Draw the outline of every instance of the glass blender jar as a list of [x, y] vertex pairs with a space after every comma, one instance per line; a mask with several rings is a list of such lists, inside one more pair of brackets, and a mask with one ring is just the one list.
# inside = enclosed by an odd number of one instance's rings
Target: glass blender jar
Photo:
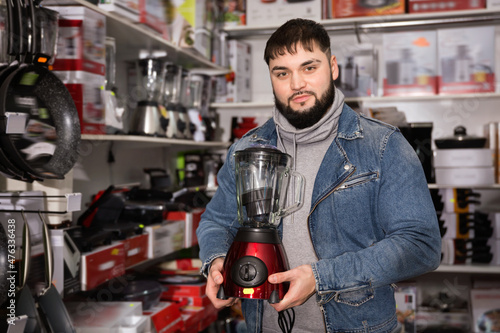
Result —
[[[290, 155], [283, 153], [271, 146], [256, 146], [235, 152], [237, 202], [238, 206], [238, 219], [241, 226], [238, 231], [225, 259], [223, 270], [224, 281], [219, 290], [217, 297], [224, 300], [230, 297], [261, 299], [266, 299], [271, 303], [278, 303], [284, 296], [288, 290], [288, 283], [278, 284], [270, 284], [267, 280], [269, 275], [284, 271], [289, 269], [287, 258], [277, 228], [283, 217], [297, 211], [303, 204], [304, 177], [291, 169], [292, 159]], [[287, 199], [290, 184], [294, 184], [295, 191], [293, 200]], [[293, 202], [287, 206], [288, 201]]]

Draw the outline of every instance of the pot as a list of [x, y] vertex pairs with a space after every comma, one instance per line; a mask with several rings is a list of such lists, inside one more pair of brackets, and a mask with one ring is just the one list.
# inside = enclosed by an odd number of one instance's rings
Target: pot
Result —
[[457, 126], [454, 130], [454, 136], [450, 137], [446, 137], [441, 139], [436, 139], [435, 142], [437, 148], [444, 149], [454, 149], [477, 148], [484, 148], [486, 143], [486, 138], [482, 137], [471, 136], [467, 135], [466, 128], [462, 126]]

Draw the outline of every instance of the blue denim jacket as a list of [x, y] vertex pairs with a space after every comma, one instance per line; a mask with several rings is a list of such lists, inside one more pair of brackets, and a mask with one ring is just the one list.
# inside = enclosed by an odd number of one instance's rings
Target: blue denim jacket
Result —
[[[412, 148], [397, 128], [359, 115], [345, 104], [339, 120], [338, 134], [323, 159], [315, 181], [308, 223], [310, 236], [318, 259], [312, 266], [316, 281], [317, 301], [322, 310], [328, 332], [391, 332], [397, 327], [393, 284], [428, 272], [438, 267], [441, 253], [441, 241], [436, 213], [420, 162]], [[218, 175], [219, 188], [206, 209], [197, 232], [200, 245], [200, 257], [203, 263], [202, 271], [206, 274], [213, 259], [225, 256], [238, 227], [233, 153], [256, 143], [276, 145], [277, 135], [273, 119], [251, 131], [229, 149], [226, 161]], [[248, 332], [261, 332], [263, 301], [243, 300], [242, 305], [247, 324]]]

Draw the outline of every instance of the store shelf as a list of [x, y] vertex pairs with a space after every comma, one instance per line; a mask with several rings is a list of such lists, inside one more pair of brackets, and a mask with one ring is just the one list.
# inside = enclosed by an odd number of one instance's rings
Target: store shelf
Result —
[[[452, 100], [475, 99], [500, 98], [500, 93], [477, 93], [473, 94], [448, 95], [440, 95], [418, 96], [391, 96], [369, 97], [355, 97], [345, 98], [345, 103], [385, 103], [398, 102], [441, 101]], [[267, 108], [274, 107], [274, 101], [268, 102], [251, 102], [229, 103], [212, 103], [211, 107], [223, 110], [226, 109], [251, 108]]]
[[89, 8], [106, 16], [107, 31], [107, 35], [115, 38], [118, 50], [117, 57], [122, 60], [130, 60], [137, 59], [139, 49], [163, 50], [167, 52], [168, 59], [182, 66], [187, 69], [197, 68], [197, 72], [201, 72], [212, 75], [223, 74], [227, 73], [229, 69], [216, 65], [195, 51], [197, 50], [181, 48], [165, 39], [157, 32], [152, 30], [147, 27], [116, 14], [104, 10], [84, 0], [73, 0], [75, 4], [81, 5]]
[[500, 274], [500, 266], [487, 265], [475, 264], [466, 264], [462, 265], [441, 265], [433, 272], [442, 273], [458, 273], [491, 274]]
[[[461, 26], [465, 24], [490, 24], [496, 22], [500, 22], [500, 11], [494, 10], [479, 9], [475, 10], [451, 11], [434, 13], [408, 14], [357, 17], [351, 18], [342, 18], [319, 21], [325, 26], [326, 30], [334, 32], [345, 32], [366, 33], [372, 31], [378, 32], [404, 28], [408, 30], [412, 28], [423, 29], [427, 29], [434, 28], [438, 26]], [[277, 24], [267, 26], [237, 26], [224, 28], [230, 38], [243, 37], [247, 37], [262, 35], [270, 35], [278, 28]]]
[[82, 134], [82, 140], [89, 142], [96, 145], [103, 142], [116, 142], [126, 144], [128, 148], [162, 147], [179, 147], [189, 149], [225, 149], [230, 146], [230, 142], [215, 142], [211, 141], [203, 142], [198, 142], [191, 140], [175, 139], [171, 139], [159, 137], [131, 135], [108, 135], [86, 134]]

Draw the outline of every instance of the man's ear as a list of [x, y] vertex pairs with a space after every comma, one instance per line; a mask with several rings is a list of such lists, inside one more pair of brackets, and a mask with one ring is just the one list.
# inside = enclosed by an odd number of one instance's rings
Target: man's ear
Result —
[[332, 78], [334, 81], [338, 78], [339, 74], [338, 66], [337, 61], [335, 55], [332, 55], [330, 61], [331, 70], [332, 74]]

